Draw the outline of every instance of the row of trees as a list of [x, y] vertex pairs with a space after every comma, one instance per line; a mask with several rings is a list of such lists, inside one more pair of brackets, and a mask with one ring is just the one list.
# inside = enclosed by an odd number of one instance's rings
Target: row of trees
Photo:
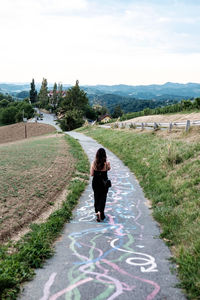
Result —
[[28, 119], [29, 118], [33, 117], [34, 111], [34, 110], [31, 104], [27, 100], [25, 101], [15, 101], [11, 96], [7, 96], [2, 94], [0, 94], [0, 124], [3, 125], [7, 125], [23, 121], [23, 117]]
[[197, 98], [193, 100], [183, 100], [180, 102], [172, 105], [168, 105], [163, 107], [158, 107], [154, 109], [147, 108], [141, 111], [137, 112], [129, 113], [125, 114], [121, 117], [121, 121], [141, 116], [147, 115], [162, 114], [175, 113], [185, 111], [189, 111], [197, 109], [199, 110], [200, 108], [200, 98]]

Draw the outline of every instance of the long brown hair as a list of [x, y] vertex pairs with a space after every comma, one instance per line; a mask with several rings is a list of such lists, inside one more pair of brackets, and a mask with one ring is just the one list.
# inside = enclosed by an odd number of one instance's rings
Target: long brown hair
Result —
[[106, 152], [104, 148], [99, 148], [96, 154], [96, 158], [94, 162], [95, 169], [100, 171], [101, 170], [104, 168], [104, 165], [107, 159]]

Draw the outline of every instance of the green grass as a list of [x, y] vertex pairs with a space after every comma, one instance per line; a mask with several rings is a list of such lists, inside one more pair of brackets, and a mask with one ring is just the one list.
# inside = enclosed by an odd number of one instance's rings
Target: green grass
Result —
[[[54, 251], [52, 245], [57, 236], [59, 235], [64, 225], [72, 216], [72, 211], [76, 204], [88, 181], [83, 181], [81, 176], [79, 180], [77, 173], [75, 180], [73, 177], [68, 187], [69, 191], [66, 201], [63, 204], [62, 208], [52, 213], [45, 223], [38, 225], [32, 223], [30, 232], [23, 237], [18, 243], [9, 242], [6, 246], [0, 246], [0, 299], [16, 299], [17, 295], [20, 290], [20, 284], [23, 282], [32, 278], [34, 274], [34, 269], [42, 266], [44, 262], [47, 258], [51, 257]], [[89, 163], [79, 143], [75, 140], [68, 136], [66, 136], [66, 141], [70, 146], [70, 150], [76, 160], [76, 171], [84, 176], [89, 173]], [[13, 254], [10, 254], [11, 250]]]
[[142, 133], [137, 133], [132, 130], [118, 130], [88, 127], [80, 131], [92, 137], [116, 154], [135, 174], [144, 190], [146, 197], [152, 201], [153, 214], [155, 218], [161, 225], [162, 231], [161, 236], [171, 248], [174, 256], [174, 260], [178, 266], [178, 272], [182, 287], [186, 292], [189, 299], [200, 299], [200, 200], [200, 142], [192, 143], [175, 140], [170, 141], [159, 137], [154, 132]]

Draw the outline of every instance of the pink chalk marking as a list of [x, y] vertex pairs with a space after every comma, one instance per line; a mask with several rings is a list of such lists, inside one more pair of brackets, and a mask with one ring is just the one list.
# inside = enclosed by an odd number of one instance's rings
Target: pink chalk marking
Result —
[[[113, 279], [112, 281], [106, 281], [100, 278], [101, 277], [103, 276], [101, 275], [107, 275], [109, 271], [109, 270], [104, 268], [101, 266], [99, 261], [97, 262], [96, 263], [97, 267], [103, 270], [105, 272], [102, 274], [96, 273], [99, 275], [95, 277], [100, 281], [104, 283], [113, 283]], [[96, 250], [100, 253], [99, 256], [102, 256], [103, 255], [103, 251], [100, 249], [93, 246], [89, 246], [83, 243], [81, 243], [81, 245], [91, 248], [95, 249]], [[126, 290], [131, 291], [134, 287], [135, 289], [135, 286], [129, 287], [126, 283], [122, 282], [121, 282], [123, 289], [124, 290]], [[90, 266], [92, 264], [91, 262]], [[84, 271], [85, 273], [85, 270]], [[124, 286], [126, 287], [123, 287]]]
[[[111, 281], [115, 284], [116, 290], [116, 292], [110, 297], [106, 299], [108, 300], [112, 300], [114, 299], [123, 293], [123, 288], [122, 283], [118, 280], [110, 276], [103, 274], [98, 274], [100, 273], [84, 270], [84, 269], [89, 266], [88, 265], [92, 265], [93, 263], [87, 265], [86, 266], [82, 266], [78, 269], [85, 274], [95, 275], [96, 279], [100, 279], [98, 278], [103, 277]], [[49, 300], [53, 300], [55, 299], [51, 299]], [[107, 283], [106, 280], [105, 283]]]
[[[138, 200], [136, 207], [137, 211], [138, 209], [138, 214], [135, 218], [135, 222], [140, 228], [143, 233], [144, 227], [144, 225], [141, 225], [138, 221], [138, 220], [141, 216], [142, 214], [140, 209], [139, 208], [140, 200]], [[143, 234], [141, 232], [140, 236], [140, 240], [144, 239], [143, 238]]]
[[[87, 274], [95, 275], [96, 279], [105, 283], [108, 283], [110, 280], [115, 284], [117, 291], [110, 297], [106, 300], [112, 300], [119, 296], [126, 289], [123, 287], [124, 283], [114, 278], [107, 275], [106, 268], [104, 274], [100, 274], [96, 272], [91, 272], [84, 269], [91, 265], [94, 263], [90, 263], [88, 264], [80, 267], [79, 270], [84, 273]], [[156, 283], [152, 281], [135, 276], [118, 267], [115, 263], [109, 262], [109, 261], [105, 259], [101, 259], [101, 261], [107, 264], [120, 273], [128, 276], [135, 279], [151, 285], [155, 287], [154, 288], [153, 292], [149, 294], [146, 298], [146, 300], [153, 300], [160, 290], [160, 286]], [[103, 256], [103, 251], [100, 249], [93, 246], [89, 246], [85, 244], [81, 243], [83, 245], [87, 247], [95, 249], [99, 252], [99, 256]], [[113, 217], [109, 215], [110, 219], [110, 224], [113, 225], [118, 225], [114, 223]], [[77, 253], [77, 256], [80, 257], [88, 259], [90, 259]], [[103, 277], [107, 279], [107, 281], [99, 278]], [[58, 298], [52, 299], [50, 297], [50, 300], [55, 300]], [[134, 285], [132, 289], [136, 287]], [[131, 289], [131, 286], [127, 288]], [[93, 280], [92, 277], [91, 280]], [[119, 227], [118, 230], [120, 229]], [[96, 264], [98, 267], [97, 263]]]
[[118, 227], [115, 231], [117, 235], [122, 236], [126, 235], [127, 234], [121, 232], [119, 231], [125, 227], [121, 224], [116, 224], [114, 221], [114, 220], [112, 216], [108, 214], [109, 218], [109, 224], [112, 225], [117, 225]]
[[113, 196], [112, 195], [112, 199], [115, 201], [112, 201], [112, 204], [114, 204], [118, 202], [118, 200], [121, 200], [123, 198], [121, 196], [117, 196], [121, 194], [121, 190], [117, 189]]
[[154, 286], [154, 291], [150, 294], [147, 296], [146, 300], [150, 300], [154, 299], [154, 298], [158, 293], [160, 290], [160, 286], [156, 283], [152, 281], [135, 276], [127, 272], [120, 268], [115, 264], [105, 259], [102, 259], [102, 261], [109, 265], [114, 269], [120, 273], [128, 276], [138, 280], [149, 284]]
[[76, 283], [66, 288], [55, 294], [51, 296], [49, 300], [55, 300], [57, 299], [64, 294], [74, 289], [74, 288], [78, 288], [77, 287], [90, 281], [94, 279], [90, 277], [88, 278], [87, 278]]
[[106, 207], [105, 212], [111, 211], [113, 209], [111, 208], [107, 208]]
[[103, 268], [105, 267], [102, 267], [99, 261], [97, 262], [96, 263], [97, 267], [103, 271], [104, 273], [103, 274], [107, 275], [109, 271], [110, 270]]
[[[101, 259], [101, 261], [112, 267], [115, 270], [124, 275], [126, 275], [137, 280], [144, 282], [153, 286], [154, 286], [154, 288], [153, 292], [146, 297], [146, 300], [153, 300], [160, 290], [160, 286], [155, 282], [135, 276], [129, 273], [122, 269], [114, 263], [111, 262], [105, 259]], [[93, 246], [89, 246], [83, 243], [80, 244], [83, 245], [87, 247], [95, 249], [100, 253], [99, 256], [101, 256], [103, 255], [103, 251], [100, 249]], [[98, 275], [96, 278], [101, 279], [98, 277], [103, 277], [103, 276], [108, 277], [103, 274], [100, 276], [100, 274], [98, 273], [94, 273]], [[92, 265], [92, 263], [84, 266], [78, 269], [82, 271], [82, 268], [87, 267], [88, 265]], [[123, 288], [123, 284], [125, 283], [121, 283], [122, 285], [122, 291], [126, 289]], [[89, 274], [93, 274], [92, 272], [88, 271]], [[84, 270], [83, 272], [85, 273], [88, 272]], [[136, 286], [133, 286], [133, 288], [136, 288]], [[101, 281], [103, 281], [102, 278]], [[131, 288], [130, 286], [129, 288]], [[107, 275], [107, 272], [106, 273]], [[106, 281], [105, 282], [106, 284]]]
[[48, 300], [48, 298], [50, 294], [50, 289], [54, 282], [55, 278], [57, 274], [58, 273], [52, 273], [49, 278], [49, 279], [45, 284], [43, 292], [43, 297], [39, 299], [42, 300]]

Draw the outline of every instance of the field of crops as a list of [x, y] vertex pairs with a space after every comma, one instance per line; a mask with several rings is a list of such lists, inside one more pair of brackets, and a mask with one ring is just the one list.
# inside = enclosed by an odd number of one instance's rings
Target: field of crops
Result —
[[0, 240], [6, 239], [27, 224], [36, 219], [39, 214], [53, 204], [57, 197], [71, 177], [74, 169], [74, 159], [68, 150], [68, 146], [63, 136], [59, 134], [45, 136], [0, 145], [0, 228]]

